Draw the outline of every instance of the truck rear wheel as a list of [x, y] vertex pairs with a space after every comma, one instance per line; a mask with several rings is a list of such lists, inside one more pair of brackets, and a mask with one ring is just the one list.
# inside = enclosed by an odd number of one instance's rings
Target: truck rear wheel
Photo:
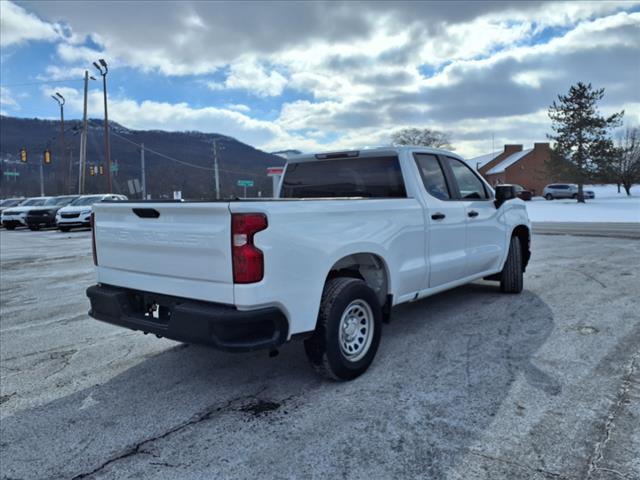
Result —
[[382, 320], [382, 311], [375, 292], [359, 279], [343, 277], [327, 280], [322, 297], [316, 329], [312, 337], [304, 342], [305, 351], [310, 362], [317, 372], [326, 377], [341, 381], [351, 380], [364, 373], [373, 361], [380, 341]]
[[512, 236], [506, 261], [500, 276], [500, 288], [503, 293], [520, 293], [523, 288], [523, 270], [521, 248], [520, 239], [516, 236]]

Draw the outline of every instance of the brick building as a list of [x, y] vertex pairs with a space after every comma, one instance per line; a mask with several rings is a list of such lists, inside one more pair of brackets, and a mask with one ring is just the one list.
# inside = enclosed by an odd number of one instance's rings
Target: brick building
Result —
[[542, 195], [543, 187], [558, 180], [549, 177], [545, 163], [550, 157], [550, 148], [549, 143], [535, 143], [532, 149], [523, 150], [522, 144], [508, 144], [504, 146], [504, 150], [474, 158], [468, 160], [469, 165], [477, 169], [484, 178], [492, 185], [505, 183], [521, 185], [525, 188], [530, 190], [536, 195]]

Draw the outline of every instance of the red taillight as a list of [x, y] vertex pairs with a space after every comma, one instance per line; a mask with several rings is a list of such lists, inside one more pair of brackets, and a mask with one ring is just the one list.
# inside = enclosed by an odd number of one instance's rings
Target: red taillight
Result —
[[234, 283], [253, 283], [262, 280], [264, 272], [264, 265], [263, 252], [254, 246], [253, 239], [256, 232], [266, 229], [268, 225], [266, 215], [258, 213], [251, 213], [249, 214], [232, 214], [232, 240], [233, 274]]
[[96, 246], [95, 233], [95, 214], [96, 213], [92, 212], [90, 218], [90, 222], [92, 234], [92, 252], [94, 265], [98, 265], [97, 256]]

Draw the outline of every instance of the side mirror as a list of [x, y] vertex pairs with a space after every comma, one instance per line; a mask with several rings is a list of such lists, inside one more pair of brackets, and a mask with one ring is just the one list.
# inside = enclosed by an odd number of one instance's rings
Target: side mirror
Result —
[[494, 203], [497, 209], [505, 202], [512, 199], [516, 198], [517, 194], [516, 189], [514, 185], [499, 185], [495, 187], [495, 199]]

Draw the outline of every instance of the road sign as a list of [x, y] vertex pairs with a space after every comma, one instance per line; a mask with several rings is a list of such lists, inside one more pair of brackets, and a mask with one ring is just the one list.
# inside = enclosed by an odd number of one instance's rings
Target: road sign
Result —
[[237, 182], [237, 186], [244, 187], [252, 187], [254, 186], [254, 182], [251, 180], [238, 180]]
[[5, 176], [15, 177], [20, 176], [20, 173], [16, 171], [6, 171], [4, 172], [3, 172]]
[[113, 173], [117, 173], [119, 171], [119, 167], [118, 163], [112, 163], [111, 166], [111, 172]]

